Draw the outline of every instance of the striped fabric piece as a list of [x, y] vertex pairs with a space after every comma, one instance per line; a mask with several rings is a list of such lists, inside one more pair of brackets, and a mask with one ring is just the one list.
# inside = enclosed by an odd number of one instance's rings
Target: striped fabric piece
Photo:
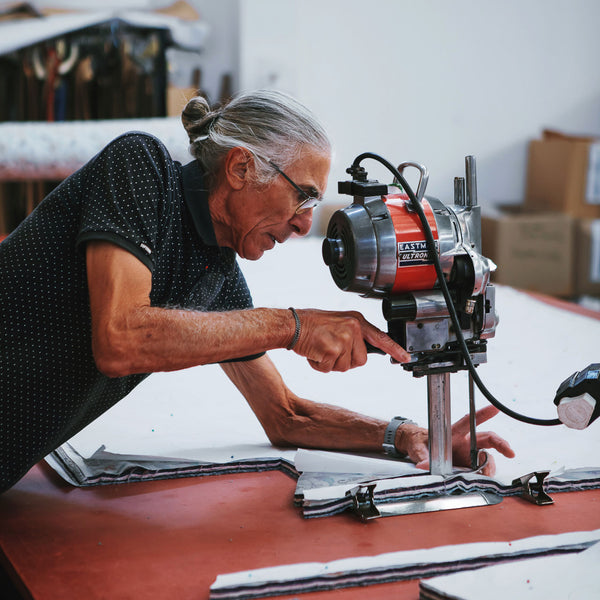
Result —
[[46, 457], [46, 461], [68, 482], [78, 487], [83, 487], [154, 480], [266, 471], [278, 470], [294, 478], [299, 476], [292, 463], [282, 457], [239, 459], [232, 457], [230, 461], [222, 463], [197, 461], [188, 459], [171, 459], [159, 457], [127, 456], [106, 452], [103, 446], [89, 458], [82, 457], [69, 443], [63, 445]]
[[258, 570], [219, 575], [210, 590], [210, 600], [247, 600], [255, 598], [338, 589], [430, 577], [540, 556], [552, 556], [581, 552], [600, 540], [600, 529], [590, 532], [579, 532], [548, 536], [539, 536], [507, 542], [476, 543], [382, 554], [377, 556], [367, 556], [339, 560], [328, 563], [305, 563], [272, 567]]

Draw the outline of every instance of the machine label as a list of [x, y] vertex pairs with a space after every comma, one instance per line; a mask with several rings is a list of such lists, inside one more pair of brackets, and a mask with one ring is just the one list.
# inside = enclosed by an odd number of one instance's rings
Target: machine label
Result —
[[[398, 242], [397, 245], [398, 267], [402, 267], [411, 266], [432, 264], [432, 261], [430, 260], [426, 241], [411, 241], [407, 242]], [[436, 240], [436, 251], [438, 248], [438, 243]]]

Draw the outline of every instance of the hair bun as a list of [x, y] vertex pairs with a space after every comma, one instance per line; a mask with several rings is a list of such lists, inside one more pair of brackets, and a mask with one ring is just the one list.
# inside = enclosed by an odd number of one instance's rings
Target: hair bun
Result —
[[202, 96], [196, 96], [188, 101], [181, 114], [181, 119], [184, 127], [191, 141], [203, 133], [202, 131], [202, 123], [211, 111], [208, 101]]

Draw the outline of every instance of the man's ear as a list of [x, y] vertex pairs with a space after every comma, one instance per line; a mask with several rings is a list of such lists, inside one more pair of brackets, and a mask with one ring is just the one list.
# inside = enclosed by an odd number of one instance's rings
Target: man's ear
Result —
[[254, 168], [254, 162], [252, 154], [246, 149], [242, 147], [234, 147], [227, 154], [224, 161], [224, 172], [225, 178], [231, 187], [237, 191], [242, 190], [250, 181], [251, 170]]

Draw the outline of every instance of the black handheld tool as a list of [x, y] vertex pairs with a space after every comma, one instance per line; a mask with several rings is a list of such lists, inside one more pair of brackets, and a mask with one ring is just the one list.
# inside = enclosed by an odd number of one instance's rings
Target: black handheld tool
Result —
[[600, 416], [600, 362], [590, 365], [584, 369], [573, 374], [559, 385], [554, 401], [560, 421], [572, 429], [584, 429]]

